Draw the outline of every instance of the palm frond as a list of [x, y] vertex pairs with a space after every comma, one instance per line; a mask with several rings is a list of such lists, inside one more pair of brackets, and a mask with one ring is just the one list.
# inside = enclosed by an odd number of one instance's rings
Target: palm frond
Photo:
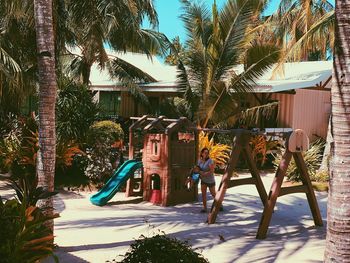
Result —
[[18, 64], [0, 45], [0, 72], [6, 76], [8, 78], [13, 80], [13, 79], [17, 78], [22, 71], [21, 67]]
[[139, 85], [132, 81], [124, 81], [123, 84], [126, 88], [127, 86], [128, 91], [130, 94], [134, 99], [138, 103], [146, 107], [147, 109], [150, 106], [148, 98], [143, 92]]
[[127, 87], [128, 91], [135, 100], [136, 101], [147, 108], [149, 107], [149, 101], [147, 97], [143, 92], [141, 88], [135, 81], [139, 81], [148, 82], [157, 81], [153, 77], [129, 63], [119, 58], [114, 57], [107, 65], [111, 78], [120, 81], [123, 86]]
[[[329, 28], [334, 28], [335, 18], [335, 14], [333, 10], [327, 13], [316, 23], [296, 42], [292, 45], [281, 55], [279, 60], [273, 72], [272, 77], [274, 77], [281, 72], [283, 65], [288, 59], [293, 58], [298, 58], [300, 54], [300, 51], [306, 41], [310, 41], [316, 34], [320, 34], [320, 37], [324, 38], [325, 32], [329, 30]], [[330, 47], [334, 47], [334, 38], [330, 36], [329, 43]], [[328, 33], [329, 35], [331, 36], [333, 35]]]
[[222, 45], [220, 45], [218, 58], [217, 63], [218, 67], [215, 76], [216, 80], [221, 78], [228, 71], [232, 70], [232, 68], [237, 62], [238, 58], [243, 50], [246, 43], [246, 34], [249, 27], [251, 23], [252, 17], [256, 7], [256, 1], [251, 1], [247, 0], [237, 1], [229, 0], [221, 12], [219, 21], [222, 34]]
[[240, 123], [248, 127], [258, 127], [260, 122], [261, 118], [270, 119], [272, 118], [274, 113], [275, 113], [277, 108], [279, 104], [279, 102], [273, 102], [263, 105], [261, 105], [244, 110], [240, 115]]
[[109, 72], [112, 78], [116, 78], [122, 81], [132, 81], [148, 83], [149, 82], [157, 82], [157, 80], [152, 77], [152, 76], [124, 60], [117, 57], [113, 57], [108, 63], [108, 66]]
[[183, 98], [186, 103], [184, 103], [187, 112], [187, 116], [190, 116], [190, 119], [193, 120], [195, 111], [198, 107], [199, 101], [199, 97], [194, 92], [192, 88], [188, 78], [189, 76], [186, 69], [181, 60], [180, 60], [178, 65], [177, 67], [178, 71], [176, 84], [179, 91], [179, 92], [183, 94]]

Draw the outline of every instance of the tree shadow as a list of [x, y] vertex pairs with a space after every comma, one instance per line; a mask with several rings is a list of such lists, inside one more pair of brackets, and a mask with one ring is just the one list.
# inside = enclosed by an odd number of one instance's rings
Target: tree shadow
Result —
[[[299, 252], [311, 240], [324, 240], [326, 232], [326, 227], [317, 228], [313, 226], [312, 217], [305, 194], [299, 194], [280, 197], [277, 201], [276, 209], [273, 215], [266, 240], [256, 240], [255, 236], [258, 228], [263, 208], [261, 201], [258, 196], [241, 193], [227, 193], [224, 202], [224, 211], [218, 214], [217, 223], [210, 225], [206, 224], [207, 214], [200, 214], [201, 202], [184, 204], [171, 207], [162, 207], [143, 202], [141, 197], [131, 200], [111, 201], [108, 206], [100, 207], [91, 206], [86, 198], [81, 208], [87, 207], [92, 217], [60, 221], [55, 224], [57, 231], [66, 230], [70, 232], [77, 231], [91, 231], [90, 241], [79, 242], [73, 246], [65, 246], [61, 247], [65, 253], [83, 251], [81, 250], [108, 249], [115, 248], [116, 253], [121, 251], [141, 234], [154, 232], [159, 234], [163, 231], [174, 237], [189, 241], [195, 248], [203, 251], [209, 255], [222, 255], [219, 262], [274, 262], [283, 250], [283, 258]], [[94, 236], [100, 233], [99, 229], [106, 231], [112, 231], [121, 235], [125, 234], [129, 235], [118, 242], [112, 242], [114, 237], [110, 237], [109, 242], [102, 236]], [[325, 221], [327, 195], [322, 193], [316, 193], [322, 217]], [[95, 244], [94, 240], [101, 238], [101, 243]], [[293, 240], [293, 249], [290, 248], [290, 240]], [[209, 206], [213, 198], [208, 198]], [[138, 235], [131, 238], [131, 234]], [[252, 261], [246, 261], [248, 257]]]

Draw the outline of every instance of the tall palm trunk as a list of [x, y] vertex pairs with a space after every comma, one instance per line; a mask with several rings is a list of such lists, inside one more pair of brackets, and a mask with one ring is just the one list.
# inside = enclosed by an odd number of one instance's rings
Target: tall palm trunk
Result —
[[332, 112], [332, 121], [331, 121], [333, 137], [333, 142], [331, 148], [331, 155], [332, 159], [330, 167], [330, 186], [327, 216], [327, 232], [325, 258], [325, 262], [350, 262], [350, 149], [350, 68], [350, 22], [349, 18], [350, 14], [350, 1], [337, 0], [335, 11], [336, 20], [335, 39], [335, 51], [333, 77], [333, 84], [331, 92]]
[[[55, 68], [54, 37], [53, 30], [52, 7], [52, 0], [34, 0], [35, 18], [36, 34], [38, 57], [39, 85], [39, 148], [37, 168], [38, 184], [49, 191], [54, 191], [55, 156], [56, 152], [55, 116], [56, 89], [57, 89]], [[40, 206], [46, 208], [46, 213], [50, 215], [53, 211], [53, 206], [52, 197], [39, 203]], [[53, 231], [53, 221], [49, 224]]]

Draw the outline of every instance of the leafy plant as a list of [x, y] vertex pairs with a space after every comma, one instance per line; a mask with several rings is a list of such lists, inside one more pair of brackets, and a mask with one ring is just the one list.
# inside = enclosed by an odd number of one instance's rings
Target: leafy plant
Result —
[[100, 182], [103, 181], [109, 177], [114, 169], [112, 164], [116, 158], [116, 155], [119, 155], [119, 149], [122, 145], [122, 141], [124, 136], [124, 133], [120, 125], [115, 123], [111, 121], [101, 121], [97, 122], [91, 126], [88, 136], [88, 142], [89, 146], [86, 150], [87, 165], [85, 171], [86, 176], [96, 182]]
[[268, 159], [268, 155], [273, 151], [275, 151], [280, 152], [280, 148], [281, 146], [279, 141], [273, 140], [268, 140], [265, 136], [261, 135], [256, 135], [251, 138], [250, 143], [249, 143], [252, 149], [253, 160], [254, 160], [257, 165], [258, 166], [262, 167], [263, 166], [267, 163]]
[[77, 144], [82, 144], [86, 143], [86, 137], [90, 127], [96, 119], [99, 112], [98, 106], [94, 100], [91, 91], [88, 90], [87, 86], [77, 84], [63, 80], [59, 91], [56, 105], [57, 135], [58, 142], [63, 144], [68, 144], [73, 142]]
[[[318, 139], [312, 143], [307, 151], [303, 152], [303, 155], [307, 170], [312, 181], [313, 180], [317, 180], [317, 175], [316, 175], [321, 163], [323, 155], [323, 151], [325, 143], [323, 139]], [[293, 158], [292, 159], [287, 170], [287, 176], [288, 180], [296, 182], [300, 182], [301, 178], [300, 173]], [[277, 168], [282, 158], [282, 154], [278, 154], [274, 161], [274, 164]]]
[[0, 141], [0, 170], [4, 172], [8, 172], [9, 171], [11, 167], [13, 162], [15, 161], [20, 148], [20, 140], [16, 134], [11, 132], [5, 137]]
[[317, 182], [328, 182], [329, 180], [329, 175], [328, 171], [319, 171], [317, 172], [313, 175], [311, 176], [311, 180]]
[[43, 259], [49, 256], [54, 256], [56, 262], [58, 262], [57, 258], [53, 255], [53, 250], [54, 246], [53, 242], [54, 236], [50, 234], [50, 230], [45, 226], [45, 222], [59, 216], [56, 214], [52, 217], [45, 216], [38, 207], [32, 206], [27, 207], [14, 199], [3, 202], [0, 196], [0, 254], [1, 262], [6, 263], [11, 263], [24, 262], [33, 263]]
[[56, 150], [56, 167], [68, 167], [72, 166], [74, 157], [78, 155], [85, 155], [85, 154], [77, 145], [71, 144], [67, 144], [61, 143], [57, 145]]
[[214, 142], [214, 137], [209, 138], [209, 134], [202, 132], [199, 135], [199, 149], [208, 148], [210, 154], [210, 158], [218, 165], [222, 165], [226, 163], [230, 156], [229, 154], [231, 150], [231, 147], [227, 145]]
[[99, 144], [106, 143], [111, 145], [117, 141], [121, 141], [124, 137], [124, 133], [120, 125], [111, 121], [101, 121], [95, 123], [91, 126], [89, 131], [88, 134], [88, 144], [91, 146]]
[[24, 170], [35, 170], [36, 159], [36, 155], [38, 148], [38, 137], [36, 120], [32, 118], [20, 118], [16, 117], [11, 126], [7, 134], [5, 134], [3, 138], [0, 142], [0, 169], [7, 172], [11, 170], [12, 174], [15, 175], [17, 171], [21, 171], [22, 174]]
[[37, 206], [36, 205], [39, 200], [48, 198], [57, 194], [57, 192], [50, 192], [41, 187], [37, 187], [37, 181], [35, 176], [35, 178], [31, 178], [28, 176], [24, 176], [20, 178], [16, 180], [15, 180], [11, 178], [6, 180], [9, 181], [8, 185], [13, 189], [15, 190], [17, 198], [20, 203], [25, 205], [25, 207], [33, 206]]
[[160, 263], [164, 262], [165, 263], [170, 261], [173, 262], [182, 262], [201, 263], [205, 263], [209, 261], [202, 256], [202, 255], [194, 251], [188, 243], [187, 241], [183, 242], [175, 238], [171, 238], [165, 235], [158, 234], [152, 237], [146, 237], [142, 235], [138, 240], [131, 244], [130, 250], [126, 253], [124, 259], [120, 262], [125, 263], [154, 262]]
[[[278, 60], [279, 54], [278, 48], [274, 45], [256, 42], [253, 29], [260, 23], [259, 18], [267, 2], [258, 0], [251, 0], [241, 1], [229, 0], [219, 9], [214, 1], [211, 10], [202, 2], [183, 0], [183, 13], [181, 17], [184, 23], [187, 34], [187, 40], [185, 44], [187, 55], [184, 62], [179, 56], [177, 83], [178, 88], [183, 94], [183, 98], [189, 117], [203, 127], [210, 125], [216, 125], [236, 118], [242, 109], [240, 101], [239, 94], [251, 90], [256, 79]], [[236, 69], [238, 64], [244, 64], [245, 70], [240, 72]]]

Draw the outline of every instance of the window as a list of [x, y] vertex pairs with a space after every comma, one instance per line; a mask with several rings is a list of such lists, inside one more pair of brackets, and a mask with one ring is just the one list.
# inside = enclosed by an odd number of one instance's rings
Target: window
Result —
[[99, 102], [99, 104], [104, 115], [111, 116], [116, 116], [120, 114], [120, 107], [121, 97], [120, 92], [116, 91], [100, 91]]

